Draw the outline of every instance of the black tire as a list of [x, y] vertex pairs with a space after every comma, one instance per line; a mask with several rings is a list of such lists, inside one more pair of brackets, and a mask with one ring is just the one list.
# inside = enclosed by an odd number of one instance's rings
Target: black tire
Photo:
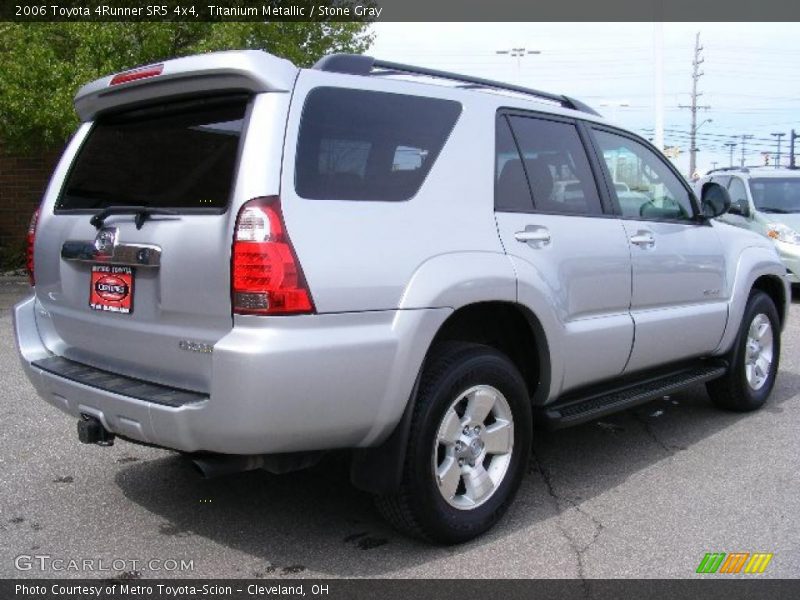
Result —
[[[431, 350], [421, 377], [414, 408], [401, 486], [396, 494], [376, 498], [377, 509], [392, 525], [404, 533], [435, 543], [452, 544], [465, 542], [490, 529], [503, 515], [512, 501], [526, 471], [530, 453], [532, 423], [530, 402], [525, 383], [516, 367], [505, 355], [490, 347], [478, 344], [454, 342], [439, 345]], [[457, 508], [451, 505], [440, 492], [434, 470], [442, 446], [436, 446], [440, 425], [455, 401], [477, 386], [490, 387], [502, 394], [513, 419], [513, 444], [504, 474], [484, 501], [469, 509]], [[487, 417], [486, 427], [492, 428], [492, 417]], [[459, 479], [459, 487], [467, 481]], [[468, 422], [461, 415], [462, 424]]]
[[[753, 290], [748, 300], [734, 347], [728, 356], [730, 367], [726, 375], [706, 384], [707, 390], [712, 400], [717, 407], [727, 410], [739, 412], [753, 411], [763, 406], [770, 394], [774, 385], [779, 363], [780, 351], [780, 319], [773, 301], [767, 294], [758, 290]], [[748, 337], [748, 333], [753, 322], [760, 315], [764, 315], [768, 319], [772, 332], [772, 360], [763, 384], [756, 390], [748, 381], [746, 368]]]

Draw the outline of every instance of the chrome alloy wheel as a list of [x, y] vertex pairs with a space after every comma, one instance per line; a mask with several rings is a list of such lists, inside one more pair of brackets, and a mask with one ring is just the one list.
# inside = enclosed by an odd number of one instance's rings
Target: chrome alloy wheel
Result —
[[773, 333], [770, 321], [765, 314], [759, 313], [753, 319], [749, 327], [745, 349], [745, 373], [748, 384], [753, 390], [760, 390], [768, 379], [774, 356], [774, 342]]
[[488, 500], [502, 483], [511, 461], [514, 439], [512, 411], [505, 396], [494, 387], [487, 385], [478, 385], [467, 390], [455, 399], [445, 413], [438, 429], [433, 450], [432, 466], [436, 484], [443, 498], [453, 507], [464, 510], [474, 509]]

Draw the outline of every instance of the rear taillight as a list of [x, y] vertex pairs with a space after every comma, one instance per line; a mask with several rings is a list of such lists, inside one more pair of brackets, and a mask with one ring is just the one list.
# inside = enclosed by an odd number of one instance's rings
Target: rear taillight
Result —
[[159, 64], [135, 69], [117, 74], [113, 76], [109, 84], [110, 86], [117, 85], [134, 81], [157, 76], [161, 74], [163, 70], [163, 64]]
[[40, 208], [37, 208], [31, 218], [26, 237], [26, 270], [29, 277], [31, 287], [35, 285], [34, 268], [34, 250], [36, 231], [40, 212]]
[[239, 210], [233, 240], [231, 273], [233, 312], [237, 314], [259, 314], [266, 315], [312, 313], [314, 309], [309, 290], [284, 226], [279, 199], [274, 196], [250, 200]]

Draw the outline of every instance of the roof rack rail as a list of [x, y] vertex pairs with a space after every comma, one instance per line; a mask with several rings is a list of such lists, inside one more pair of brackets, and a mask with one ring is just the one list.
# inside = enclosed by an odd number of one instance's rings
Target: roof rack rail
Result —
[[334, 54], [323, 57], [312, 68], [322, 71], [356, 75], [393, 75], [404, 74], [419, 75], [465, 83], [468, 87], [504, 90], [537, 97], [554, 102], [566, 108], [600, 116], [596, 111], [584, 103], [568, 96], [550, 93], [511, 84], [444, 71], [437, 70], [380, 60], [370, 56], [350, 54]]
[[798, 167], [794, 167], [785, 165], [781, 165], [777, 167], [773, 165], [768, 165], [759, 164], [755, 165], [736, 166], [726, 167], [721, 167], [709, 170], [705, 173], [710, 174], [716, 172], [736, 171], [746, 173], [753, 169], [777, 170], [781, 169], [790, 170], [794, 170]]
[[771, 165], [767, 165], [762, 164], [758, 165], [754, 165], [746, 166], [746, 168], [755, 169], [765, 169], [776, 170], [787, 169], [791, 170], [792, 169], [796, 169], [796, 165], [794, 168], [790, 165], [777, 165], [779, 166]]
[[748, 172], [749, 168], [748, 167], [734, 166], [728, 167], [721, 167], [708, 170], [706, 173], [709, 174], [717, 172], [735, 171]]

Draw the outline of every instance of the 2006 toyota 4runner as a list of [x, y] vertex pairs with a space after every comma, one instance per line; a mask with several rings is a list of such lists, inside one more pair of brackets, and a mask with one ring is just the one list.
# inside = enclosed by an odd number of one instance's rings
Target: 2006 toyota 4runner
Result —
[[256, 468], [284, 471], [309, 465], [325, 450], [352, 449], [352, 482], [376, 495], [381, 512], [404, 531], [444, 544], [465, 541], [487, 530], [503, 515], [527, 469], [534, 420], [555, 427], [581, 423], [705, 381], [712, 401], [723, 408], [744, 411], [761, 407], [773, 387], [790, 293], [785, 269], [767, 238], [715, 221], [731, 202], [724, 187], [708, 182], [698, 199], [670, 163], [644, 139], [607, 123], [586, 105], [565, 96], [360, 56], [331, 55], [309, 70], [257, 50], [186, 57], [121, 73], [85, 85], [74, 99], [82, 124], [65, 151], [29, 230], [29, 266], [35, 293], [15, 307], [16, 339], [26, 373], [43, 399], [76, 418], [81, 441], [108, 445], [117, 437], [188, 453], [209, 474]]

